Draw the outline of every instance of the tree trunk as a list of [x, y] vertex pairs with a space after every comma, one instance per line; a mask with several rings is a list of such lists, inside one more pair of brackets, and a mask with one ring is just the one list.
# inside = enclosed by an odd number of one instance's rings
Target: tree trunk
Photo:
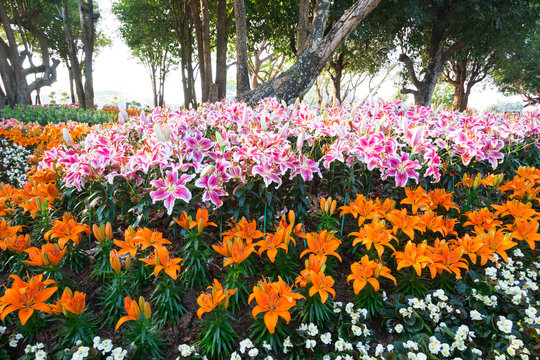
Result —
[[226, 83], [227, 63], [226, 65], [227, 57], [227, 44], [228, 32], [226, 28], [227, 16], [227, 8], [226, 0], [217, 0], [217, 25], [216, 34], [217, 32], [216, 41], [216, 77], [217, 95], [218, 99], [222, 99], [226, 97]]
[[454, 53], [466, 45], [461, 42], [457, 42], [445, 51], [444, 49], [446, 37], [445, 30], [441, 24], [445, 14], [439, 14], [438, 19], [440, 20], [433, 23], [432, 28], [429, 47], [429, 54], [427, 66], [423, 79], [420, 81], [417, 76], [414, 68], [413, 61], [405, 54], [400, 54], [399, 61], [403, 62], [409, 76], [409, 79], [416, 89], [409, 89], [405, 88], [401, 89], [401, 93], [410, 93], [414, 95], [415, 105], [430, 107], [434, 90], [437, 84], [438, 80], [444, 69], [445, 64]]
[[149, 64], [151, 81], [153, 96], [153, 103], [154, 107], [160, 106], [158, 104], [158, 89], [156, 75], [156, 69], [155, 67], [152, 63], [150, 66]]
[[329, 0], [317, 0], [315, 15], [313, 21], [313, 29], [307, 41], [305, 49], [300, 54], [297, 60], [290, 69], [284, 72], [277, 77], [261, 85], [256, 89], [244, 95], [247, 103], [254, 103], [266, 97], [272, 96], [284, 100], [288, 103], [294, 102], [296, 98], [303, 96], [313, 84], [317, 77], [331, 58], [336, 50], [356, 27], [360, 21], [378, 5], [381, 0], [357, 0], [334, 25], [325, 36], [324, 32], [330, 4]]
[[334, 101], [340, 104], [342, 103], [341, 92], [341, 83], [343, 76], [343, 72], [345, 68], [344, 56], [346, 50], [342, 48], [341, 52], [340, 52], [336, 61], [330, 61], [329, 64], [330, 70], [334, 69], [334, 74], [330, 71], [328, 71], [330, 75], [333, 84], [334, 90]]
[[239, 99], [245, 94], [250, 91], [249, 76], [247, 58], [247, 45], [246, 16], [244, 0], [235, 0], [235, 6], [234, 4], [236, 25], [236, 49], [237, 57], [236, 61], [237, 73], [237, 91], [236, 95]]
[[[67, 0], [64, 0], [61, 15], [63, 20], [63, 24], [66, 42], [68, 50], [68, 58], [70, 63], [68, 67], [70, 78], [71, 92], [73, 93], [73, 83], [74, 81], [78, 102], [80, 108], [86, 109], [85, 102], [86, 104], [85, 92], [82, 79], [81, 69], [77, 55], [77, 51], [72, 33], [71, 24], [68, 7]], [[72, 98], [73, 101], [73, 94]]]
[[84, 72], [85, 82], [84, 86], [85, 98], [85, 109], [94, 109], [93, 71], [93, 57], [95, 33], [93, 0], [78, 0], [82, 37], [84, 56]]
[[304, 48], [310, 33], [309, 24], [310, 10], [310, 6], [311, 0], [300, 0], [299, 7], [299, 18], [297, 26], [297, 55], [301, 53]]

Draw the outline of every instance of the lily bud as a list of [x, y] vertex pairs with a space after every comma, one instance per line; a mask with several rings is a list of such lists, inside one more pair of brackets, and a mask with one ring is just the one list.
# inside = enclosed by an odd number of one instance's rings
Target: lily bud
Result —
[[499, 174], [495, 179], [493, 183], [494, 188], [495, 187], [498, 187], [502, 182], [504, 178], [504, 174]]
[[324, 211], [325, 207], [325, 203], [326, 201], [324, 197], [323, 196], [320, 200], [320, 205], [321, 211], [325, 212]]
[[528, 201], [532, 201], [533, 197], [534, 197], [534, 193], [530, 192], [532, 193], [528, 193], [527, 199]]
[[143, 110], [141, 110], [140, 116], [140, 120], [144, 123], [146, 123], [146, 112]]
[[289, 211], [288, 215], [288, 219], [290, 224], [294, 224], [295, 222], [295, 214], [293, 210], [292, 210], [290, 211]]
[[131, 258], [129, 255], [127, 258], [126, 256], [125, 265], [125, 269], [128, 270], [130, 269], [131, 265]]
[[67, 128], [64, 128], [62, 129], [63, 135], [64, 140], [68, 146], [72, 147], [73, 145], [72, 138]]
[[107, 222], [105, 226], [105, 237], [107, 241], [113, 240], [112, 239], [113, 235], [112, 234], [112, 227], [110, 222]]
[[222, 147], [223, 147], [223, 139], [221, 134], [219, 130], [217, 130], [215, 134], [216, 138], [216, 140], [219, 146]]
[[481, 180], [481, 176], [479, 172], [475, 178], [474, 182], [473, 183], [473, 189], [476, 190], [478, 188], [480, 180]]
[[159, 142], [165, 142], [165, 141], [162, 129], [161, 128], [158, 123], [154, 125], [154, 130], [157, 138]]
[[335, 212], [337, 205], [337, 204], [336, 200], [333, 200], [330, 208], [330, 215], [331, 215]]
[[43, 250], [41, 254], [44, 266], [48, 266], [50, 265], [50, 261], [49, 261], [47, 253], [44, 251]]
[[321, 267], [320, 272], [323, 273], [325, 272], [326, 268], [326, 264], [323, 264]]
[[197, 225], [197, 229], [199, 234], [201, 233], [204, 228], [204, 219], [200, 218]]
[[297, 140], [296, 147], [298, 151], [301, 151], [305, 138], [305, 133], [302, 131], [298, 136]]
[[119, 258], [117, 251], [113, 249], [113, 250], [110, 251], [110, 263], [113, 270], [118, 274], [120, 274], [121, 270], [121, 266]]
[[165, 142], [168, 142], [170, 139], [170, 127], [168, 123], [166, 123], [163, 125], [162, 132], [163, 130], [163, 135]]
[[96, 239], [99, 243], [102, 243], [104, 241], [105, 237], [105, 236], [102, 226], [98, 227], [97, 224], [93, 224], [92, 229], [93, 234]]

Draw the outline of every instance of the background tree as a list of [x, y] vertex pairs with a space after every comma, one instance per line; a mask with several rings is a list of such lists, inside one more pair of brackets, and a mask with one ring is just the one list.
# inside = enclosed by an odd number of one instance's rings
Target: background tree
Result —
[[164, 106], [164, 86], [167, 75], [174, 64], [179, 48], [178, 38], [170, 30], [172, 26], [171, 11], [166, 3], [156, 0], [123, 0], [113, 4], [113, 11], [121, 23], [120, 32], [134, 56], [147, 68], [151, 80], [154, 106]]
[[[56, 70], [60, 61], [51, 57], [51, 51], [47, 33], [50, 29], [50, 25], [53, 21], [53, 10], [47, 3], [35, 0], [18, 0], [9, 2], [0, 1], [0, 21], [2, 25], [2, 36], [0, 36], [0, 77], [4, 86], [0, 86], [0, 105], [32, 104], [31, 93], [51, 84], [56, 80]], [[37, 65], [33, 62], [33, 52], [38, 52], [41, 59], [41, 64]], [[27, 77], [34, 74], [35, 80], [29, 83]], [[28, 61], [29, 66], [25, 67], [25, 61]]]
[[372, 33], [377, 37], [387, 36], [388, 32], [395, 35], [395, 40], [400, 56], [399, 60], [403, 63], [406, 78], [401, 91], [414, 95], [416, 104], [429, 106], [434, 89], [446, 65], [458, 51], [468, 48], [473, 49], [488, 37], [494, 40], [489, 44], [501, 44], [505, 40], [499, 35], [503, 32], [515, 30], [520, 21], [525, 21], [530, 14], [527, 9], [533, 1], [513, 0], [451, 0], [389, 0], [381, 4], [366, 21], [366, 25], [380, 31]]
[[[331, 58], [333, 54], [362, 20], [377, 6], [380, 0], [359, 0], [353, 3], [330, 28], [326, 28], [331, 2], [327, 0], [316, 0], [314, 7], [314, 15], [309, 28], [309, 35], [300, 52], [296, 51], [297, 55], [296, 61], [289, 69], [273, 79], [264, 83], [255, 89], [244, 95], [247, 102], [254, 103], [265, 97], [273, 96], [292, 103], [296, 98], [305, 94], [313, 84], [315, 80]], [[292, 29], [288, 29], [292, 37], [297, 32]]]
[[499, 58], [492, 74], [494, 81], [502, 91], [508, 94], [521, 94], [525, 101], [540, 96], [540, 20], [536, 24], [528, 28], [529, 31], [526, 38], [523, 42], [512, 43], [504, 54]]

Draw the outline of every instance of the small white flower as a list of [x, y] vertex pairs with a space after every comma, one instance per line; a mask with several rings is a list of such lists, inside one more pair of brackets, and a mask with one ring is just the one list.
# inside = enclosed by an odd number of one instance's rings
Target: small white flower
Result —
[[259, 350], [257, 348], [253, 348], [249, 350], [248, 354], [250, 357], [254, 357], [258, 355], [259, 354]]
[[404, 328], [402, 324], [397, 324], [394, 328], [397, 333], [399, 333], [403, 332]]
[[38, 350], [35, 354], [35, 360], [43, 360], [47, 358], [47, 354], [46, 352], [42, 350]]
[[230, 360], [241, 360], [241, 358], [239, 354], [235, 352], [234, 351], [231, 355], [231, 356]]
[[330, 332], [326, 332], [328, 333], [322, 334], [320, 338], [323, 343], [327, 345], [331, 343], [332, 341]]
[[316, 345], [316, 341], [314, 340], [309, 339], [307, 340], [306, 341], [306, 349], [313, 349]]

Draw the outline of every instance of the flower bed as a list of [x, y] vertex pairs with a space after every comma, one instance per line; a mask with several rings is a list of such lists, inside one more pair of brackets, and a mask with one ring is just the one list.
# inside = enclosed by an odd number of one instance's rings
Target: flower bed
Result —
[[54, 124], [75, 121], [82, 123], [97, 124], [116, 120], [117, 116], [115, 114], [99, 110], [89, 111], [79, 108], [77, 104], [63, 105], [55, 104], [57, 105], [18, 105], [13, 108], [8, 107], [0, 108], [0, 119], [16, 119], [24, 123], [35, 123], [44, 126], [48, 124]]
[[162, 110], [118, 124], [94, 127], [78, 143], [73, 128], [62, 137], [68, 143], [50, 148], [22, 190], [5, 184], [0, 191], [0, 243], [5, 291], [0, 300], [0, 311], [6, 327], [0, 329], [1, 355], [31, 358], [125, 358], [296, 359], [442, 359], [531, 359], [539, 356], [538, 270], [540, 170], [532, 167], [538, 159], [539, 118], [506, 118], [497, 114], [469, 116], [414, 107], [405, 114], [398, 104], [369, 104], [351, 111], [345, 107], [320, 110], [297, 104], [286, 109], [269, 99], [253, 110], [235, 102], [219, 103], [184, 113]]

